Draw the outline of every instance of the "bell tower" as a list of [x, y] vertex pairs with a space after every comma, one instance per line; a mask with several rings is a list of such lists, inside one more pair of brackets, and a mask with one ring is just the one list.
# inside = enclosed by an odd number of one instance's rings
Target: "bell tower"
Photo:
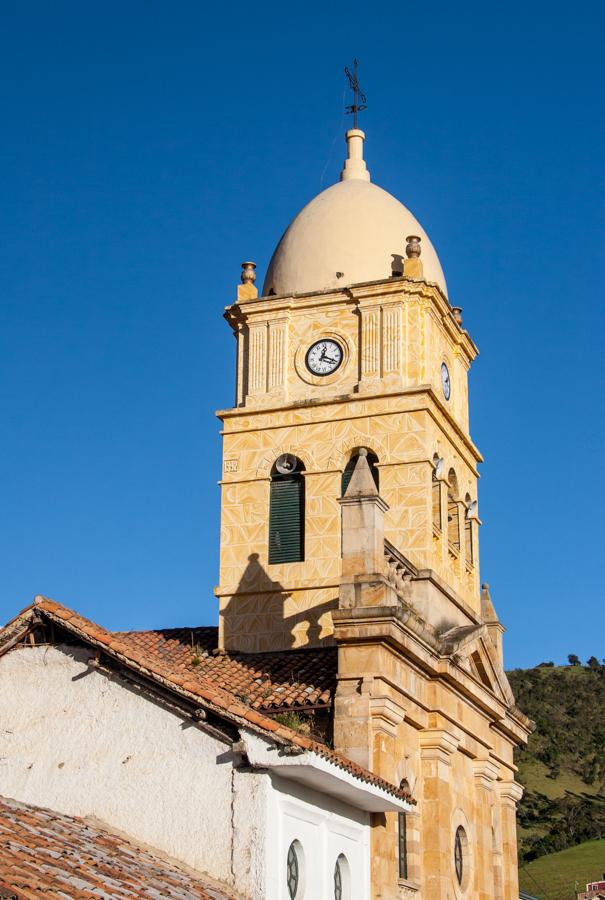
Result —
[[343, 754], [396, 784], [407, 784], [418, 803], [416, 815], [384, 814], [372, 827], [372, 881], [375, 900], [518, 900], [515, 809], [522, 792], [516, 783], [512, 749], [526, 741], [530, 723], [516, 707], [502, 664], [502, 629], [486, 586], [480, 587], [477, 467], [482, 459], [469, 434], [468, 371], [478, 351], [462, 320], [461, 309], [450, 304], [444, 275], [431, 241], [410, 211], [371, 181], [363, 155], [365, 134], [355, 127], [346, 133], [347, 155], [340, 181], [317, 196], [293, 219], [274, 252], [259, 297], [254, 263], [244, 263], [236, 300], [224, 312], [238, 344], [235, 406], [218, 414], [223, 424], [219, 643], [223, 651], [243, 653], [337, 647], [337, 686], [333, 704], [333, 744]]
[[[341, 566], [341, 498], [347, 470], [361, 447], [370, 452], [377, 483], [389, 509], [385, 518], [385, 537], [427, 575], [422, 613], [464, 620], [464, 609], [480, 612], [476, 467], [481, 458], [468, 433], [468, 370], [478, 351], [462, 324], [460, 310], [449, 305], [443, 272], [430, 241], [410, 212], [389, 194], [371, 183], [363, 156], [364, 132], [354, 128], [347, 133], [348, 156], [339, 183], [323, 192], [298, 215], [283, 236], [270, 264], [261, 298], [255, 286], [254, 263], [244, 263], [237, 300], [224, 313], [237, 338], [237, 383], [235, 407], [218, 413], [224, 424], [220, 596], [221, 638], [226, 649], [247, 651], [316, 645], [333, 640], [332, 610], [337, 603]], [[453, 608], [435, 594], [437, 582], [448, 586], [456, 598]], [[294, 468], [284, 472], [283, 461]]]

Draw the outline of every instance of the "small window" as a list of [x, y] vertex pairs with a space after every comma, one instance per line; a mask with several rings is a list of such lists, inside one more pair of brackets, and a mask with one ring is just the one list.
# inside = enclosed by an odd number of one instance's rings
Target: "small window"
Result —
[[469, 511], [471, 503], [471, 499], [468, 493], [465, 498], [466, 513], [464, 521], [465, 543], [465, 551], [467, 564], [474, 564], [474, 553], [473, 538], [472, 521], [469, 516]]
[[296, 840], [290, 844], [287, 855], [287, 869], [286, 873], [287, 881], [287, 886], [290, 900], [302, 900], [304, 893], [304, 854], [300, 842]]
[[[353, 453], [343, 472], [341, 482], [341, 496], [345, 495], [347, 488], [349, 484], [359, 456], [358, 448]], [[379, 490], [379, 471], [377, 467], [378, 459], [377, 455], [369, 449], [367, 452], [367, 460], [377, 489]]]
[[460, 523], [458, 497], [458, 483], [456, 475], [453, 469], [449, 469], [448, 480], [449, 484], [447, 496], [448, 528], [448, 542], [450, 546], [456, 553], [460, 553]]
[[454, 864], [456, 877], [457, 881], [461, 888], [466, 889], [469, 880], [468, 863], [469, 859], [468, 844], [468, 839], [464, 828], [460, 825], [455, 832], [454, 849]]
[[290, 454], [282, 454], [275, 462], [271, 475], [269, 522], [269, 547], [268, 558], [269, 564], [296, 562], [304, 560], [304, 528], [305, 506], [304, 499], [305, 489], [303, 472], [305, 467], [298, 458]]
[[439, 472], [444, 460], [440, 460], [437, 454], [435, 454], [433, 460], [432, 487], [432, 514], [433, 526], [440, 531], [442, 530], [441, 492], [441, 481], [439, 476]]
[[350, 874], [350, 870], [347, 858], [344, 854], [340, 854], [336, 861], [334, 871], [334, 900], [349, 900], [350, 896], [350, 889], [351, 883]]
[[399, 872], [399, 878], [408, 880], [408, 863], [407, 840], [407, 818], [405, 813], [400, 812], [398, 818], [398, 850]]

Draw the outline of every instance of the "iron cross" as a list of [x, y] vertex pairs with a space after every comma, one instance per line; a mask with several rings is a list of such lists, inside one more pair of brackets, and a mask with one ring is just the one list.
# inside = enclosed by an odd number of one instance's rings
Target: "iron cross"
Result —
[[346, 65], [344, 71], [348, 79], [350, 87], [354, 94], [354, 103], [346, 107], [346, 113], [353, 114], [353, 126], [356, 130], [358, 126], [358, 112], [365, 110], [367, 107], [367, 102], [365, 94], [360, 89], [358, 77], [358, 61], [355, 57], [353, 64], [353, 74]]

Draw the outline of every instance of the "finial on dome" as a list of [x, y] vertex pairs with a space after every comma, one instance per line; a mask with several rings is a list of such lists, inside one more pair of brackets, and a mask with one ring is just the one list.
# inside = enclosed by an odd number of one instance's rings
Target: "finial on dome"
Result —
[[352, 72], [346, 66], [344, 71], [348, 79], [350, 88], [353, 93], [353, 103], [345, 108], [347, 113], [353, 115], [353, 128], [346, 131], [347, 148], [348, 152], [344, 167], [341, 173], [341, 181], [352, 179], [370, 181], [370, 176], [363, 158], [363, 142], [365, 138], [364, 132], [358, 128], [358, 113], [367, 108], [366, 96], [361, 90], [358, 77], [358, 61], [355, 57]]
[[352, 179], [370, 181], [370, 175], [363, 157], [363, 143], [365, 139], [365, 133], [359, 129], [356, 128], [347, 130], [346, 136], [348, 154], [340, 178], [341, 181]]

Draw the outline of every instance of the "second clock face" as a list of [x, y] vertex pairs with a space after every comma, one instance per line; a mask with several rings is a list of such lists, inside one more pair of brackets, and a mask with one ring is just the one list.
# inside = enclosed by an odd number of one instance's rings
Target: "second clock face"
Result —
[[325, 376], [331, 374], [337, 370], [341, 364], [343, 359], [343, 350], [341, 346], [337, 341], [330, 339], [324, 339], [315, 342], [308, 350], [306, 356], [306, 365], [310, 372], [319, 376]]

